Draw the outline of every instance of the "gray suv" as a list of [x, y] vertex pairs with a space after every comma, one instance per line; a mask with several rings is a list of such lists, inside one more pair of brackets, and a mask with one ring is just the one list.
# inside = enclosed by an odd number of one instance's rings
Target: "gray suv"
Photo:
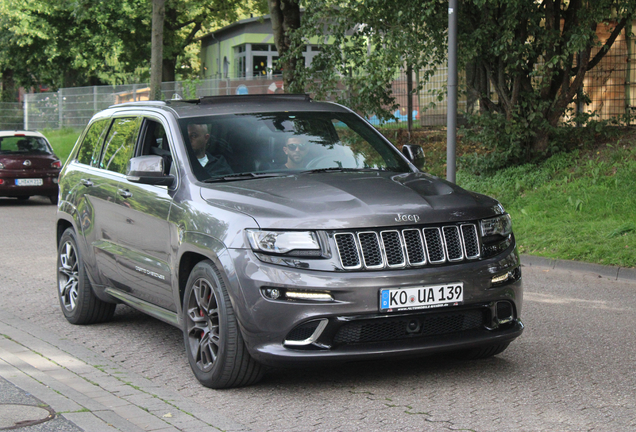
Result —
[[509, 216], [495, 199], [463, 189], [421, 171], [425, 156], [418, 146], [404, 146], [402, 154], [362, 118], [339, 104], [313, 101], [305, 95], [206, 97], [190, 101], [140, 102], [117, 105], [95, 115], [82, 134], [61, 173], [57, 223], [59, 301], [66, 319], [75, 325], [108, 321], [121, 302], [182, 329], [188, 360], [197, 379], [205, 386], [220, 388], [248, 385], [261, 379], [265, 367], [452, 352], [468, 359], [498, 355], [524, 330], [520, 317], [523, 297], [520, 264]]

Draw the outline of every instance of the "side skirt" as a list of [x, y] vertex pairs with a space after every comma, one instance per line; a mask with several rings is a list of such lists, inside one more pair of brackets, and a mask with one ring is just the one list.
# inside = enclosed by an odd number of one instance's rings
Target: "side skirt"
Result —
[[181, 329], [182, 327], [178, 314], [175, 313], [134, 297], [115, 289], [109, 287], [104, 290], [107, 294], [136, 309], [151, 316], [174, 326]]

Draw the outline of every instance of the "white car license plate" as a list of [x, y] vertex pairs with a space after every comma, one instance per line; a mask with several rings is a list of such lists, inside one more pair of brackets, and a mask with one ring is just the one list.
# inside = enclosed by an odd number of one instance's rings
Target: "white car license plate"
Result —
[[380, 311], [390, 311], [412, 310], [460, 305], [463, 301], [463, 282], [454, 282], [446, 284], [406, 288], [384, 289], [380, 290]]
[[43, 184], [43, 179], [39, 178], [35, 179], [16, 179], [14, 183], [18, 186], [42, 186]]

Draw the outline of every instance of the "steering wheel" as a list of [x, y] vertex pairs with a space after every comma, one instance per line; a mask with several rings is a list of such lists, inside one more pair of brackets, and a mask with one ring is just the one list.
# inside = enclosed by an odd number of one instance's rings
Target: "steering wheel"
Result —
[[306, 168], [310, 169], [314, 169], [329, 168], [334, 167], [333, 156], [329, 155], [325, 155], [316, 157], [311, 160], [306, 164]]

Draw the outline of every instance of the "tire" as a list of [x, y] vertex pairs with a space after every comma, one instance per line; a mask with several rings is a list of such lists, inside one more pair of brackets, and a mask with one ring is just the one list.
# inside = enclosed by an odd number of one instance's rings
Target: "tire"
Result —
[[510, 343], [511, 342], [506, 343], [489, 345], [487, 346], [476, 348], [460, 351], [456, 353], [456, 357], [463, 360], [476, 360], [489, 358], [499, 354], [506, 350]]
[[68, 321], [73, 324], [91, 324], [103, 322], [110, 320], [115, 312], [116, 304], [104, 302], [95, 296], [87, 276], [83, 260], [78, 248], [76, 235], [73, 229], [69, 228], [63, 234], [59, 243], [57, 265], [58, 296], [63, 314]]
[[30, 196], [19, 196], [17, 197], [16, 197], [18, 201], [22, 201], [21, 202], [29, 200]]
[[58, 195], [51, 195], [50, 197], [49, 195], [50, 202], [55, 205], [58, 204]]
[[198, 263], [191, 272], [187, 282], [183, 303], [184, 341], [189, 363], [195, 376], [204, 386], [217, 389], [245, 386], [253, 384], [263, 377], [263, 367], [251, 357], [245, 345], [224, 283], [220, 273], [211, 261], [207, 260]]

